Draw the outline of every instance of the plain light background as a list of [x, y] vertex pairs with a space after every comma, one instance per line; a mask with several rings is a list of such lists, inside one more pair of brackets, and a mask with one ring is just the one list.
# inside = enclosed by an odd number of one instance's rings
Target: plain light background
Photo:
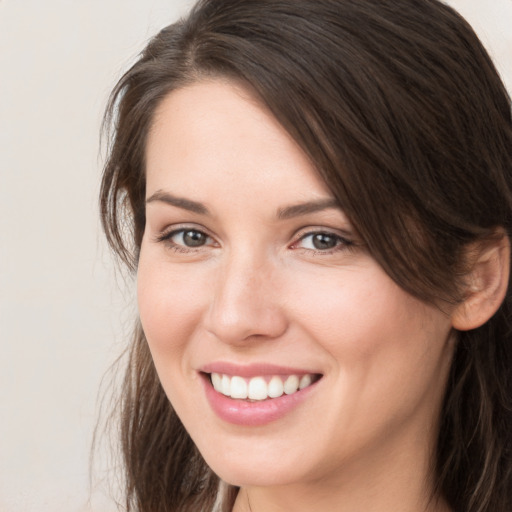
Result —
[[[99, 130], [102, 112], [110, 89], [153, 33], [185, 13], [192, 1], [183, 0], [0, 0], [0, 512], [108, 512], [116, 510], [102, 486], [103, 473], [97, 474], [90, 491], [88, 475], [90, 446], [97, 413], [97, 395], [102, 376], [124, 347], [134, 313], [133, 284], [118, 277], [100, 231], [97, 204], [101, 166], [99, 151]], [[512, 91], [512, 0], [454, 0], [450, 2], [471, 22], [496, 61], [508, 86]]]

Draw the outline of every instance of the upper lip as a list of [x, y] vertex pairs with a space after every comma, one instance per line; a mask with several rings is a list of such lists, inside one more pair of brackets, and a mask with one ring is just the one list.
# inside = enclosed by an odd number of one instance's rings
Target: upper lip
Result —
[[220, 361], [206, 364], [199, 369], [202, 373], [216, 373], [249, 378], [268, 375], [291, 375], [320, 374], [320, 372], [312, 371], [308, 369], [283, 366], [267, 363], [254, 363], [246, 365], [242, 365]]

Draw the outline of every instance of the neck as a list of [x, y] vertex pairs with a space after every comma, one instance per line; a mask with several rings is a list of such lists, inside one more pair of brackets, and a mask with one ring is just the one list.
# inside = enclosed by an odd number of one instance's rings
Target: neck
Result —
[[[302, 493], [299, 499], [290, 499], [290, 495], [284, 496], [277, 493], [265, 496], [252, 489], [242, 488], [238, 495], [232, 512], [283, 512], [291, 510], [298, 512], [304, 512], [314, 510], [320, 512], [329, 512], [333, 510], [341, 512], [453, 512], [443, 499], [425, 499], [423, 505], [418, 504], [415, 500], [397, 503], [392, 506], [385, 500], [370, 505], [367, 497], [356, 504], [353, 498], [344, 502], [340, 501], [341, 497], [330, 498], [324, 494], [320, 496], [316, 493], [306, 496]], [[415, 503], [412, 509], [410, 503]]]

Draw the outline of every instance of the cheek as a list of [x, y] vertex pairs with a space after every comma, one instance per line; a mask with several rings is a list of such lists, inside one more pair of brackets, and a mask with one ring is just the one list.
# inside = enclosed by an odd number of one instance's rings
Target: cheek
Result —
[[[384, 432], [396, 432], [406, 419], [417, 417], [415, 411], [420, 411], [428, 426], [440, 405], [451, 360], [451, 349], [447, 342], [451, 329], [448, 317], [436, 309], [419, 302], [396, 285], [378, 268], [376, 272], [358, 273], [346, 272], [337, 279], [324, 282], [323, 293], [312, 293], [302, 299], [300, 317], [302, 327], [308, 331], [308, 338], [313, 339], [330, 355], [327, 376], [330, 380], [329, 386], [336, 397], [330, 407], [317, 411], [329, 433], [325, 438], [345, 440], [350, 438], [350, 444], [356, 451], [372, 439], [380, 439]], [[339, 451], [343, 454], [347, 445], [340, 440]]]
[[296, 317], [304, 328], [331, 353], [335, 354], [346, 351], [351, 351], [355, 354], [372, 353], [382, 341], [381, 333], [393, 328], [396, 322], [402, 322], [404, 303], [397, 298], [405, 294], [379, 269], [368, 265], [360, 269], [330, 269], [312, 274], [295, 272], [293, 281], [294, 292], [288, 295], [295, 297]]
[[174, 270], [169, 264], [150, 261], [141, 255], [137, 278], [137, 295], [140, 318], [151, 351], [156, 360], [161, 355], [172, 355], [183, 349], [198, 324], [198, 320], [204, 301], [204, 290], [196, 284], [201, 281], [188, 276], [186, 272]]
[[193, 349], [202, 309], [204, 295], [196, 280], [183, 271], [175, 271], [169, 263], [147, 259], [141, 254], [137, 278], [137, 294], [140, 319], [158, 376], [167, 396], [178, 414], [184, 420], [197, 413], [196, 406], [187, 399], [190, 393], [189, 384], [195, 375], [190, 368], [190, 354]]
[[404, 381], [406, 376], [413, 380], [416, 375], [435, 371], [451, 329], [449, 317], [437, 309], [415, 299], [400, 288], [376, 265], [365, 267], [364, 272], [350, 271], [341, 272], [333, 279], [333, 271], [326, 280], [319, 276], [314, 281], [315, 287], [303, 276], [299, 289], [310, 291], [301, 295], [296, 316], [311, 337], [328, 352], [341, 377], [360, 381], [368, 385], [384, 385], [387, 381], [391, 385], [395, 380]]

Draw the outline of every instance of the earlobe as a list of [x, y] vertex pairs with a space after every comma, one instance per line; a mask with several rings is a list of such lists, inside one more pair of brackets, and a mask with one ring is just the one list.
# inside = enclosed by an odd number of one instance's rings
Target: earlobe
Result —
[[493, 316], [503, 302], [508, 286], [510, 266], [510, 240], [502, 228], [495, 232], [494, 236], [476, 243], [469, 252], [471, 262], [464, 299], [454, 310], [451, 315], [452, 325], [455, 329], [463, 331], [474, 329], [481, 326]]

